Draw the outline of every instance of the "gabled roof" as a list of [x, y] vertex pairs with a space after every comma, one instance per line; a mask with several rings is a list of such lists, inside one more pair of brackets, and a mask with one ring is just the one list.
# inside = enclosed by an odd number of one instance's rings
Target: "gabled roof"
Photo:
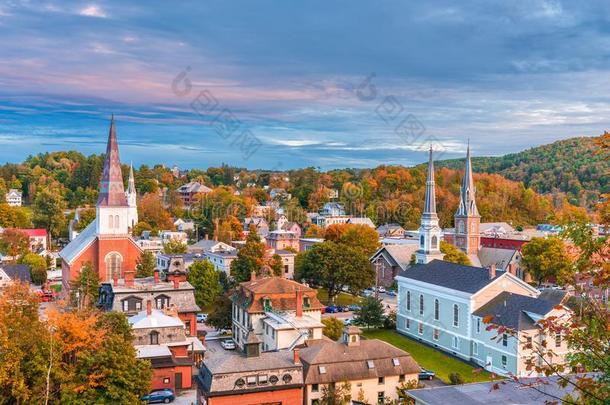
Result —
[[491, 322], [495, 324], [518, 330], [523, 322], [522, 316], [526, 314], [535, 314], [542, 317], [552, 310], [558, 303], [548, 300], [538, 297], [538, 298], [506, 292], [503, 292], [474, 312], [475, 316], [483, 317], [488, 316], [493, 316]]
[[272, 307], [274, 311], [295, 310], [297, 305], [297, 300], [296, 295], [297, 291], [302, 292], [304, 297], [308, 297], [310, 302], [308, 310], [317, 310], [323, 308], [323, 306], [318, 299], [316, 290], [291, 280], [281, 277], [265, 277], [251, 281], [240, 283], [239, 288], [233, 299], [236, 304], [241, 305], [247, 308], [248, 312], [253, 313], [265, 312], [263, 305], [262, 299], [267, 298], [271, 300]]
[[411, 279], [455, 290], [473, 294], [500, 277], [505, 272], [497, 271], [495, 279], [490, 279], [488, 269], [462, 265], [441, 260], [434, 260], [426, 264], [420, 264], [414, 265], [399, 273], [400, 277]]
[[478, 258], [482, 267], [489, 267], [494, 264], [501, 270], [507, 270], [508, 266], [515, 256], [517, 255], [518, 251], [513, 249], [506, 249], [485, 247], [481, 247], [478, 253]]
[[366, 225], [372, 228], [376, 228], [373, 222], [370, 218], [366, 217], [354, 217], [348, 219], [347, 223], [354, 224]]
[[19, 280], [27, 283], [31, 282], [30, 273], [30, 266], [23, 264], [3, 264], [5, 265], [0, 265], [0, 267], [12, 281]]
[[18, 196], [20, 198], [22, 197], [22, 193], [20, 190], [14, 189], [9, 189], [9, 190], [6, 195], [8, 197], [14, 196]]
[[184, 327], [184, 323], [177, 317], [171, 316], [166, 314], [162, 311], [157, 309], [152, 309], [151, 315], [148, 315], [146, 310], [139, 312], [138, 314], [128, 318], [129, 323], [133, 329], [161, 328], [166, 327]]
[[80, 254], [86, 248], [95, 241], [97, 236], [96, 231], [96, 221], [94, 220], [80, 233], [61, 250], [60, 255], [66, 263], [71, 264]]
[[47, 230], [45, 229], [18, 229], [22, 232], [26, 234], [30, 237], [46, 237], [47, 235]]
[[412, 255], [418, 250], [419, 246], [418, 244], [398, 244], [396, 245], [389, 245], [383, 246], [372, 256], [371, 261], [372, 261], [381, 254], [386, 253], [403, 271], [409, 266], [411, 259]]

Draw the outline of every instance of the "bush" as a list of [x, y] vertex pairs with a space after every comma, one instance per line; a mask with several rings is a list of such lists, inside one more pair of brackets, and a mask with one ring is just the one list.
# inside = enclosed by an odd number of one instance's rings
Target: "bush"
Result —
[[449, 379], [451, 384], [453, 385], [457, 385], [464, 384], [464, 380], [460, 373], [456, 373], [458, 372], [454, 372], [449, 374]]
[[383, 324], [384, 329], [389, 329], [393, 330], [396, 329], [396, 311], [391, 311], [384, 319], [384, 326]]
[[340, 320], [335, 317], [329, 317], [321, 320], [324, 325], [323, 334], [332, 340], [337, 341], [341, 336], [344, 327], [344, 323]]

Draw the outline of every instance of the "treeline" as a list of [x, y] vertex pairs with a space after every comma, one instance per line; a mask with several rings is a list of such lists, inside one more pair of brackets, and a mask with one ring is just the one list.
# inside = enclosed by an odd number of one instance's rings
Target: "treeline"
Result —
[[[598, 201], [601, 194], [610, 193], [610, 161], [604, 158], [609, 152], [599, 150], [598, 143], [603, 136], [597, 137], [582, 137], [567, 139], [536, 147], [520, 152], [497, 157], [473, 157], [473, 167], [476, 172], [495, 173], [509, 179], [522, 182], [539, 193], [558, 195], [565, 194], [569, 202], [575, 205], [590, 207]], [[436, 165], [456, 169], [463, 167], [464, 159], [439, 161]]]

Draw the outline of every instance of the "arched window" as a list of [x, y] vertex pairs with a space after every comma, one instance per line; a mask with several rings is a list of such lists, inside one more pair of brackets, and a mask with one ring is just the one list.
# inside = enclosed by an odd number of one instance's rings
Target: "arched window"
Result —
[[439, 320], [440, 310], [439, 300], [437, 299], [435, 299], [434, 306], [434, 318], [435, 320]]
[[424, 235], [421, 235], [420, 238], [420, 245], [423, 249], [424, 245]]
[[411, 311], [411, 295], [410, 291], [407, 291], [406, 301], [406, 305], [407, 311]]
[[419, 299], [419, 314], [422, 315], [423, 315], [424, 311], [424, 298], [422, 294], [420, 294]]
[[153, 345], [158, 345], [159, 343], [159, 333], [156, 331], [151, 331], [149, 334], [150, 340], [150, 344]]
[[119, 279], [121, 276], [122, 258], [120, 254], [116, 252], [112, 252], [107, 254], [105, 258], [106, 270], [107, 280], [112, 280], [115, 274]]
[[473, 222], [471, 224], [471, 232], [474, 233], [476, 232], [476, 224], [477, 223]]
[[114, 221], [114, 225], [117, 230], [119, 227], [119, 216], [117, 215], [115, 215]]
[[459, 325], [459, 308], [457, 304], [454, 304], [453, 307], [453, 325], [454, 327], [458, 327]]
[[460, 233], [464, 233], [464, 222], [462, 221], [460, 221], [458, 225], [459, 234]]
[[113, 217], [114, 216], [110, 215], [108, 217], [108, 225], [110, 229], [112, 229], [114, 225], [113, 222]]
[[431, 242], [431, 249], [437, 249], [438, 240], [437, 236], [433, 236]]

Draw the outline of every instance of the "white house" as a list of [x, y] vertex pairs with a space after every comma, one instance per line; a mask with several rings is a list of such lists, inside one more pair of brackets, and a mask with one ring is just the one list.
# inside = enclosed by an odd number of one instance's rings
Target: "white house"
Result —
[[7, 192], [6, 197], [6, 202], [7, 202], [9, 206], [17, 206], [17, 207], [22, 205], [22, 192], [16, 189], [11, 189]]

